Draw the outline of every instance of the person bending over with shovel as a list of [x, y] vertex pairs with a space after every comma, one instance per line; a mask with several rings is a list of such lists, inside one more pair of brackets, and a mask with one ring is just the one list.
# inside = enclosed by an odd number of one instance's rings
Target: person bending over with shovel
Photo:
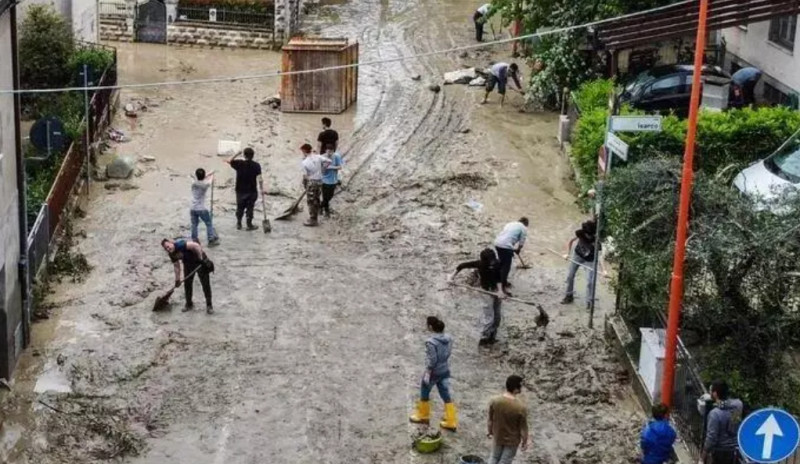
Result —
[[[184, 312], [192, 310], [193, 306], [192, 297], [195, 272], [199, 277], [206, 302], [206, 310], [208, 314], [213, 314], [212, 295], [210, 281], [210, 273], [214, 273], [214, 264], [207, 256], [199, 243], [182, 239], [170, 240], [165, 238], [161, 241], [161, 245], [168, 254], [174, 266], [175, 278], [175, 288], [179, 287], [184, 283], [185, 298], [186, 302]], [[183, 264], [183, 279], [181, 279], [181, 260]]]
[[428, 316], [427, 321], [427, 328], [434, 334], [425, 342], [426, 356], [426, 368], [421, 382], [420, 393], [420, 398], [416, 406], [416, 412], [408, 419], [413, 423], [428, 424], [430, 420], [430, 393], [435, 385], [445, 405], [444, 419], [439, 423], [441, 428], [452, 431], [457, 431], [457, 412], [451, 397], [450, 386], [450, 375], [449, 360], [453, 344], [452, 337], [444, 332], [445, 328], [444, 322], [433, 316]]
[[465, 262], [458, 265], [455, 272], [448, 280], [452, 284], [455, 277], [464, 269], [477, 269], [480, 287], [491, 294], [483, 294], [483, 312], [481, 337], [478, 346], [486, 346], [496, 343], [496, 336], [501, 320], [501, 307], [502, 299], [506, 298], [506, 293], [503, 289], [502, 282], [501, 264], [496, 257], [494, 250], [487, 248], [480, 252], [479, 260]]

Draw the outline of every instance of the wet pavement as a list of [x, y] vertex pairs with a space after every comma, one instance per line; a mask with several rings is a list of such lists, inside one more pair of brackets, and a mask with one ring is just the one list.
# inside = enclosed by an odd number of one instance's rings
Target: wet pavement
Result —
[[[599, 331], [586, 331], [587, 314], [580, 305], [559, 306], [566, 264], [548, 249], [562, 250], [583, 217], [575, 206], [566, 163], [556, 143], [557, 115], [519, 113], [523, 97], [511, 94], [504, 109], [495, 100], [481, 107], [482, 89], [449, 85], [437, 94], [426, 88], [447, 71], [509, 57], [506, 49], [437, 56], [360, 68], [358, 105], [333, 118], [345, 156], [344, 189], [334, 200], [335, 215], [317, 228], [303, 228], [304, 212], [287, 222], [273, 222], [272, 234], [234, 230], [232, 172], [215, 153], [218, 139], [238, 140], [255, 148], [270, 192], [265, 211], [274, 218], [301, 192], [298, 145], [316, 140], [320, 115], [282, 114], [261, 103], [277, 92], [278, 80], [269, 79], [122, 91], [121, 102], [140, 101], [148, 106], [133, 123], [120, 114], [114, 124], [132, 139], [114, 146], [101, 163], [115, 153], [141, 159], [135, 176], [114, 190], [97, 181], [76, 228], [88, 234], [77, 246], [95, 268], [83, 283], [57, 284], [49, 300], [57, 309], [51, 319], [35, 326], [35, 342], [20, 366], [12, 393], [3, 400], [2, 459], [22, 463], [102, 462], [113, 460], [130, 463], [370, 463], [453, 462], [464, 453], [485, 454], [489, 444], [484, 437], [486, 404], [510, 373], [525, 373], [534, 447], [519, 462], [623, 463], [636, 454], [636, 433], [642, 417]], [[362, 62], [447, 48], [471, 41], [471, 5], [461, 1], [356, 0], [324, 8], [304, 26], [328, 36], [346, 36], [360, 40]], [[525, 215], [532, 219], [530, 238], [523, 255], [534, 268], [511, 274], [518, 296], [540, 302], [552, 317], [548, 335], [542, 342], [531, 332], [534, 314], [530, 307], [506, 303], [500, 343], [490, 350], [477, 349], [480, 299], [466, 291], [446, 288], [445, 279], [459, 261], [475, 257], [505, 223]], [[153, 299], [171, 286], [173, 270], [159, 244], [161, 238], [188, 234], [189, 177], [197, 167], [218, 171], [214, 194], [214, 216], [222, 244], [208, 251], [218, 270], [212, 277], [216, 314], [182, 313], [183, 293], [177, 290], [167, 313], [152, 313]], [[422, 370], [425, 316], [439, 315], [455, 339], [453, 390], [461, 413], [459, 433], [446, 436], [446, 448], [438, 455], [420, 456], [409, 450], [414, 427], [407, 420]], [[279, 68], [279, 53], [190, 49], [141, 44], [119, 44], [121, 82], [130, 83], [258, 74]], [[604, 289], [594, 325], [602, 326], [603, 311], [612, 301]], [[443, 409], [437, 397], [433, 410], [437, 419]]]

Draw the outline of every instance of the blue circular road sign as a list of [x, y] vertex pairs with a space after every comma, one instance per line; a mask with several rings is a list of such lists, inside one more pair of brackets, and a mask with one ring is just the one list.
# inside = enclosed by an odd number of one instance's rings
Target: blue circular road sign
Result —
[[753, 412], [741, 423], [738, 434], [738, 442], [740, 450], [744, 456], [757, 463], [774, 463], [790, 457], [797, 449], [800, 442], [800, 428], [796, 419], [790, 414], [783, 410], [772, 408], [767, 408]]

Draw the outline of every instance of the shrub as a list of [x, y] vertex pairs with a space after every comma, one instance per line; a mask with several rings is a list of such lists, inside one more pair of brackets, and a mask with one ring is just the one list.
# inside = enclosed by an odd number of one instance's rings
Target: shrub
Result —
[[20, 74], [20, 81], [22, 88], [28, 89], [37, 88], [54, 88], [61, 87], [71, 81], [69, 61], [75, 50], [75, 41], [71, 27], [51, 6], [38, 4], [30, 5], [20, 28], [19, 52]]
[[[800, 232], [796, 219], [800, 209], [800, 196], [788, 199], [787, 208], [792, 213], [779, 215], [757, 211], [751, 199], [742, 196], [729, 185], [702, 171], [697, 173], [692, 194], [692, 211], [689, 227], [691, 235], [687, 248], [682, 326], [684, 335], [691, 333], [700, 345], [691, 348], [705, 380], [719, 378], [728, 379], [742, 399], [754, 406], [778, 405], [800, 414], [797, 379], [787, 374], [789, 352], [800, 345], [796, 274], [800, 274]], [[623, 266], [617, 285], [622, 306], [619, 313], [630, 324], [636, 326], [653, 319], [666, 308], [671, 271], [681, 164], [673, 158], [648, 160], [620, 169], [609, 179], [605, 191], [608, 233], [614, 236], [616, 253]]]
[[590, 112], [596, 109], [604, 109], [608, 107], [608, 103], [611, 93], [614, 89], [614, 82], [609, 79], [599, 79], [583, 83], [575, 93], [575, 103], [581, 113]]
[[575, 129], [572, 145], [572, 159], [580, 175], [581, 187], [584, 191], [592, 187], [597, 177], [597, 161], [599, 148], [603, 145], [608, 111], [601, 108], [582, 113]]
[[[767, 107], [756, 109], [731, 110], [724, 112], [702, 112], [699, 116], [695, 162], [695, 169], [713, 174], [731, 165], [741, 167], [766, 156], [779, 147], [781, 143], [800, 127], [800, 113], [784, 107]], [[662, 132], [624, 133], [618, 135], [630, 145], [628, 164], [660, 156], [681, 158], [684, 152], [686, 121], [673, 116], [663, 118]], [[589, 189], [596, 180], [598, 150], [604, 140], [607, 110], [595, 109], [587, 113], [583, 113], [577, 123], [573, 139], [572, 158], [581, 175], [582, 188]], [[620, 166], [621, 161], [614, 159], [615, 166]], [[587, 95], [587, 101], [592, 102], [591, 97]]]
[[68, 64], [75, 84], [79, 86], [83, 85], [82, 73], [84, 65], [87, 65], [91, 71], [90, 78], [90, 82], [97, 84], [103, 74], [109, 67], [113, 65], [114, 59], [113, 51], [103, 49], [87, 47], [88, 48], [79, 48], [70, 58]]

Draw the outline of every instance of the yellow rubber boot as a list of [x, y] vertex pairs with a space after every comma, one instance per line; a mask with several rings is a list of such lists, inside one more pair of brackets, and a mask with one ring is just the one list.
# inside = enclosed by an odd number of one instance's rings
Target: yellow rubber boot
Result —
[[456, 407], [454, 403], [450, 402], [451, 403], [445, 403], [445, 407], [444, 418], [440, 423], [441, 428], [455, 432], [458, 424]]
[[428, 424], [430, 417], [430, 405], [429, 401], [423, 401], [421, 400], [417, 402], [416, 408], [416, 412], [409, 417], [410, 422], [415, 423]]

